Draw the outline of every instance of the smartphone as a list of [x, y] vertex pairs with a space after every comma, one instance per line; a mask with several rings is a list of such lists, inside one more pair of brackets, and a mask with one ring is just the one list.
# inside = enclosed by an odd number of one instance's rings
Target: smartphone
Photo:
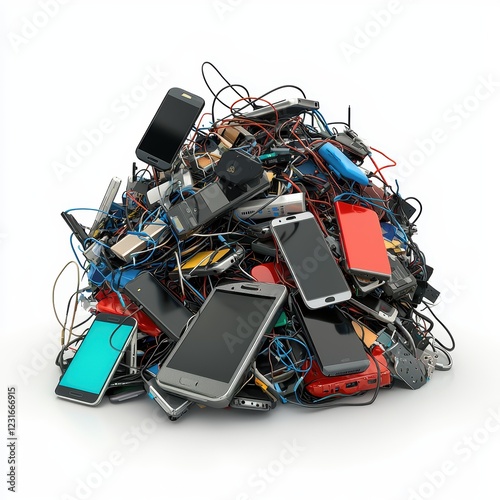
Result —
[[300, 295], [295, 295], [294, 300], [295, 308], [304, 333], [313, 352], [316, 361], [325, 376], [337, 376], [362, 372], [367, 369], [370, 363], [362, 342], [356, 333], [350, 321], [345, 318], [335, 306], [312, 310], [306, 307], [302, 301]]
[[160, 330], [168, 336], [171, 340], [176, 341], [180, 338], [186, 324], [193, 314], [152, 274], [148, 271], [144, 271], [126, 284], [123, 289], [124, 294], [128, 296], [132, 302], [138, 306], [146, 313]]
[[273, 327], [281, 311], [281, 307], [287, 296], [287, 289], [284, 285], [250, 282], [216, 286], [209, 295], [195, 317], [160, 368], [156, 381], [159, 386], [166, 391], [204, 405], [219, 408], [229, 406], [262, 343], [265, 333]]
[[127, 385], [108, 388], [106, 394], [110, 402], [110, 403], [117, 404], [134, 399], [138, 397], [143, 396], [146, 392], [142, 383], [140, 383]]
[[373, 358], [369, 356], [369, 366], [361, 373], [337, 376], [335, 377], [323, 375], [317, 364], [313, 361], [311, 369], [307, 373], [304, 378], [305, 389], [312, 395], [319, 398], [334, 394], [345, 395], [351, 395], [370, 390], [374, 390], [378, 387], [389, 387], [392, 383], [392, 376], [390, 371], [387, 366], [387, 362], [380, 348], [376, 348], [372, 354]]
[[72, 214], [66, 212], [62, 212], [61, 215], [72, 231], [73, 235], [77, 238], [82, 247], [85, 248], [85, 243], [87, 243], [89, 236], [81, 224], [78, 223], [75, 218]]
[[362, 311], [385, 323], [394, 323], [398, 314], [398, 310], [383, 300], [371, 295], [367, 295], [362, 297], [351, 298], [349, 302]]
[[375, 211], [369, 208], [340, 201], [336, 201], [334, 206], [340, 233], [340, 239], [345, 261], [346, 270], [351, 274], [365, 278], [374, 278], [384, 280], [390, 279], [391, 273], [391, 268], [383, 237], [379, 219]]
[[[187, 279], [191, 277], [214, 275], [220, 274], [234, 265], [238, 264], [245, 255], [245, 251], [242, 246], [237, 245], [234, 247], [225, 247], [211, 251], [207, 251], [199, 252], [181, 265], [180, 269], [183, 276]], [[177, 266], [169, 273], [170, 279], [179, 279], [179, 268]]]
[[165, 412], [170, 420], [174, 421], [180, 418], [183, 414], [187, 412], [193, 402], [175, 395], [171, 394], [159, 387], [154, 377], [143, 385], [144, 386], [150, 399], [153, 399]]
[[314, 309], [323, 307], [348, 300], [352, 295], [349, 286], [326, 241], [317, 222], [312, 213], [306, 212], [282, 218], [273, 219], [271, 223], [271, 230], [280, 251], [294, 279], [298, 289], [307, 307]]
[[65, 399], [93, 406], [100, 403], [115, 372], [118, 367], [123, 356], [133, 337], [137, 332], [137, 322], [133, 317], [116, 315], [104, 313], [100, 313], [95, 318], [66, 370], [60, 379], [55, 391], [56, 395]]
[[136, 155], [138, 159], [162, 171], [171, 170], [172, 163], [178, 154], [202, 110], [205, 103], [202, 98], [179, 88], [171, 88], [166, 95], [136, 149]]

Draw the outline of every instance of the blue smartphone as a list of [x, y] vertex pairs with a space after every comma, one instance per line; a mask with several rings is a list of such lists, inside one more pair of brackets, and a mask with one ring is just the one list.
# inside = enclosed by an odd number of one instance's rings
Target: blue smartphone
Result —
[[96, 317], [55, 389], [56, 395], [61, 398], [93, 406], [99, 404], [126, 350], [137, 331], [137, 321], [132, 317], [104, 313], [100, 313]]

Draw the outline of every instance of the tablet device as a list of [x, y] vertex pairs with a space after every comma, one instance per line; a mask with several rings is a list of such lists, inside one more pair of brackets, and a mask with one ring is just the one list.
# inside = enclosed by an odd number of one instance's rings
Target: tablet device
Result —
[[265, 333], [273, 327], [281, 310], [281, 306], [287, 295], [287, 289], [283, 285], [254, 282], [225, 284], [214, 288], [161, 367], [157, 377], [158, 386], [169, 392], [198, 403], [213, 407], [227, 407], [231, 402], [260, 347]]

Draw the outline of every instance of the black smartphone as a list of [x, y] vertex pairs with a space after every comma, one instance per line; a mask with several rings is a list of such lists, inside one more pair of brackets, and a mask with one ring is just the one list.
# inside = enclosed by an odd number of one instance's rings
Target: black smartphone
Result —
[[100, 313], [95, 318], [91, 326], [82, 341], [66, 370], [60, 379], [55, 391], [56, 395], [64, 399], [94, 406], [100, 403], [117, 368], [125, 352], [133, 337], [137, 332], [137, 321], [132, 317], [104, 313]]
[[322, 373], [327, 376], [338, 376], [362, 372], [369, 367], [370, 362], [360, 339], [357, 335], [350, 321], [345, 318], [336, 306], [312, 310], [305, 306], [299, 295], [294, 295], [294, 301], [297, 314], [306, 337]]
[[124, 286], [123, 291], [138, 307], [142, 306], [143, 310], [151, 319], [171, 340], [178, 341], [188, 321], [193, 315], [188, 308], [173, 295], [154, 275], [146, 271], [140, 273], [137, 277], [131, 280]]
[[352, 296], [351, 291], [343, 274], [324, 238], [319, 225], [311, 212], [305, 212], [295, 215], [273, 219], [271, 223], [271, 231], [278, 245], [280, 251], [294, 279], [298, 289], [307, 307], [314, 309], [320, 308], [347, 300]]
[[171, 88], [165, 97], [136, 149], [136, 155], [138, 159], [162, 171], [170, 170], [172, 163], [178, 154], [202, 110], [205, 103], [202, 98], [179, 88]]

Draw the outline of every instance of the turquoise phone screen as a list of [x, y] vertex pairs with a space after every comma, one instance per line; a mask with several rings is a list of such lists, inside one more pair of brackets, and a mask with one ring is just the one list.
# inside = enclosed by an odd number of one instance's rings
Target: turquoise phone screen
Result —
[[[122, 352], [134, 326], [120, 325], [117, 329], [117, 324], [95, 320], [75, 354], [73, 359], [61, 379], [59, 385], [96, 394], [100, 393]], [[112, 345], [109, 343], [112, 335]]]

